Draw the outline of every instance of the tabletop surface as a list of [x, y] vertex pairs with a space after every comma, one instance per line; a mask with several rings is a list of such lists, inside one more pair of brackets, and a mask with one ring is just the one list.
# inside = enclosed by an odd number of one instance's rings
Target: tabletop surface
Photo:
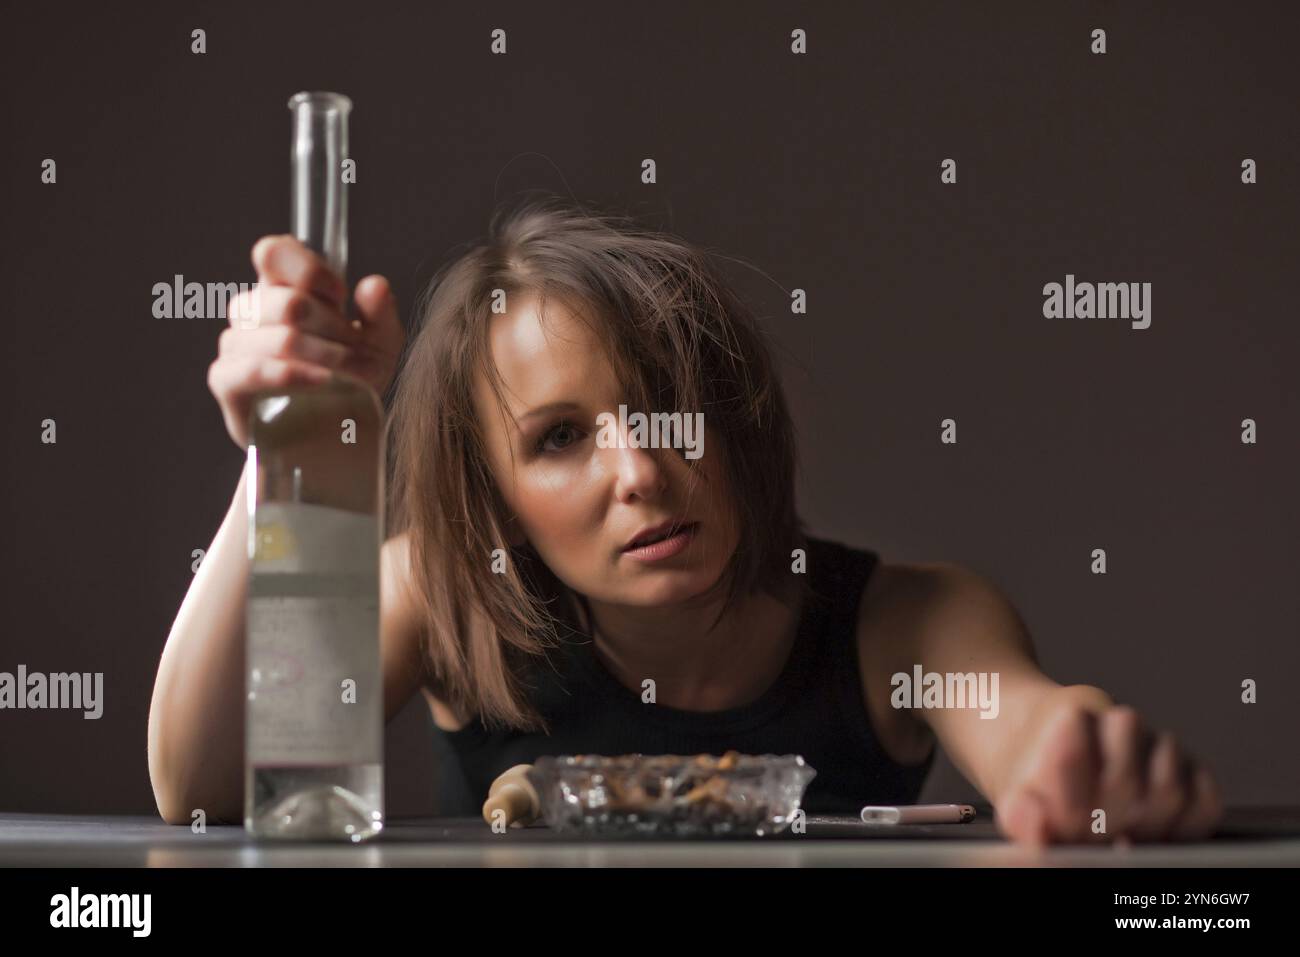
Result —
[[273, 866], [305, 867], [446, 866], [720, 866], [724, 867], [849, 866], [1036, 866], [1239, 867], [1300, 866], [1300, 807], [1232, 808], [1213, 840], [1207, 842], [1025, 848], [999, 838], [986, 805], [969, 824], [868, 827], [849, 817], [809, 816], [806, 833], [723, 839], [641, 839], [575, 835], [538, 825], [496, 833], [480, 818], [391, 818], [381, 835], [360, 845], [255, 841], [238, 825], [211, 825], [198, 834], [187, 825], [168, 825], [156, 817], [0, 813], [0, 867]]

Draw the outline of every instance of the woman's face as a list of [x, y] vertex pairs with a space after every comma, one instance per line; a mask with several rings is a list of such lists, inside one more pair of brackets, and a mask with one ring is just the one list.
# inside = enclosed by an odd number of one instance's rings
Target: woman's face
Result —
[[[476, 409], [488, 441], [490, 466], [505, 503], [514, 516], [511, 544], [529, 543], [563, 583], [594, 601], [635, 606], [659, 606], [685, 601], [706, 592], [717, 583], [738, 542], [737, 519], [724, 478], [721, 441], [706, 421], [695, 489], [687, 501], [688, 463], [679, 449], [632, 448], [631, 422], [608, 448], [597, 444], [600, 412], [612, 413], [617, 424], [619, 404], [628, 400], [592, 332], [554, 297], [548, 301], [544, 328], [535, 295], [519, 295], [505, 315], [493, 316], [489, 339], [493, 359], [503, 380], [508, 413], [500, 408], [485, 377], [480, 374], [475, 393]], [[625, 547], [646, 528], [671, 520], [698, 523], [685, 548], [672, 556], [645, 562], [625, 553]], [[687, 410], [641, 410], [628, 407], [626, 416], [639, 412]]]

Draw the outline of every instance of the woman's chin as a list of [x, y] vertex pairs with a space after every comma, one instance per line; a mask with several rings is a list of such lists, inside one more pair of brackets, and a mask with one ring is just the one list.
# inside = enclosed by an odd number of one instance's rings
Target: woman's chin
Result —
[[662, 569], [639, 576], [640, 580], [629, 583], [625, 588], [625, 593], [628, 597], [625, 604], [641, 607], [658, 607], [677, 604], [707, 598], [710, 591], [714, 590], [721, 576], [720, 570], [693, 569]]

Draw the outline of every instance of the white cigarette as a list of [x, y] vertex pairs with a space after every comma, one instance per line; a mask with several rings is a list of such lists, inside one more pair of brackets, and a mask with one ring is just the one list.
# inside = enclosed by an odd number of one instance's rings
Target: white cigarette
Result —
[[961, 804], [939, 804], [935, 805], [892, 806], [867, 806], [863, 808], [860, 815], [864, 824], [911, 824], [966, 823], [975, 817], [974, 806]]

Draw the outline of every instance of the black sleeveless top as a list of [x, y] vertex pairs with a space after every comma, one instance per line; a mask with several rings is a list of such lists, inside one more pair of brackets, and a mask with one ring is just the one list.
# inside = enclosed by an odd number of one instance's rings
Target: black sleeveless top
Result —
[[743, 706], [714, 712], [687, 711], [641, 700], [641, 694], [621, 684], [594, 655], [590, 638], [566, 627], [562, 646], [549, 652], [553, 667], [538, 668], [532, 700], [549, 722], [550, 733], [488, 730], [477, 717], [460, 730], [449, 732], [434, 725], [435, 732], [445, 737], [458, 759], [476, 812], [481, 806], [493, 779], [513, 765], [532, 762], [541, 755], [586, 754], [722, 754], [731, 748], [747, 754], [800, 754], [817, 773], [808, 786], [802, 805], [809, 814], [856, 814], [866, 804], [914, 804], [934, 759], [934, 747], [919, 765], [901, 765], [883, 753], [870, 724], [859, 671], [856, 636], [857, 609], [867, 581], [879, 558], [874, 552], [807, 537], [807, 586], [796, 639], [779, 678], [757, 700]]

